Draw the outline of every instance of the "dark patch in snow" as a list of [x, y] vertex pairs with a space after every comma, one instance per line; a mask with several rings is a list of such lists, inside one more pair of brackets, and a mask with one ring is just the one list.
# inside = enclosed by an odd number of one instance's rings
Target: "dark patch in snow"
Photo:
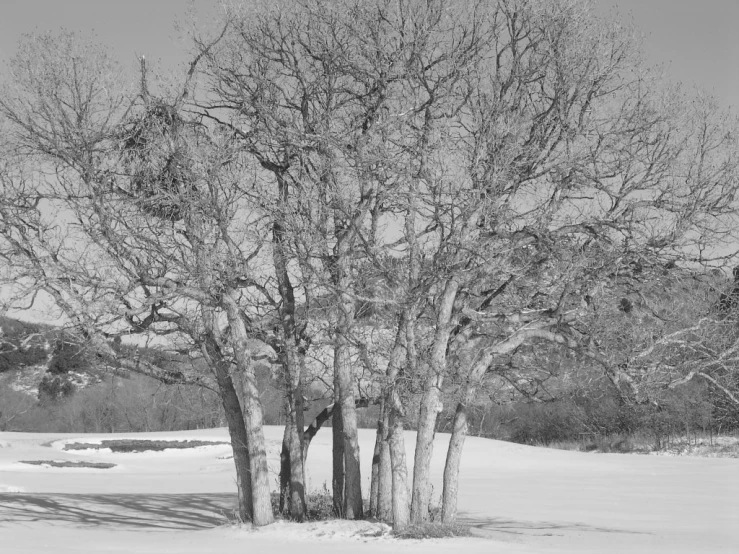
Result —
[[19, 463], [42, 466], [40, 465], [47, 465], [52, 467], [65, 468], [82, 468], [105, 469], [116, 467], [116, 464], [110, 463], [77, 461], [73, 462], [67, 461], [43, 460], [23, 460]]
[[64, 450], [75, 450], [98, 449], [110, 448], [112, 452], [126, 453], [130, 453], [152, 451], [162, 451], [166, 449], [181, 449], [194, 448], [202, 446], [227, 445], [231, 443], [222, 441], [211, 441], [189, 440], [180, 441], [170, 440], [152, 440], [130, 439], [121, 439], [119, 440], [104, 440], [99, 443], [69, 443], [64, 445]]

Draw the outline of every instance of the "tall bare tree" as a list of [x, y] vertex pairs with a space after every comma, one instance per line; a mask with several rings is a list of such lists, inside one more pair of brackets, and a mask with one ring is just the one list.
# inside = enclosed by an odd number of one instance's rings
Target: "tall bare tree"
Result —
[[[34, 270], [23, 277], [37, 289], [49, 293], [97, 355], [117, 358], [107, 339], [125, 332], [177, 334], [187, 348], [199, 350], [208, 363], [223, 401], [234, 449], [242, 517], [260, 526], [273, 521], [262, 427], [262, 413], [255, 382], [244, 299], [253, 283], [249, 262], [259, 250], [259, 231], [238, 228], [244, 196], [230, 183], [243, 167], [217, 136], [181, 117], [179, 99], [168, 102], [150, 95], [144, 71], [139, 94], [126, 93], [114, 82], [117, 71], [100, 49], [72, 35], [30, 37], [14, 60], [12, 88], [6, 91], [0, 109], [9, 123], [18, 155], [28, 156], [38, 164], [29, 173], [39, 184], [35, 194], [23, 193], [23, 174], [11, 176], [23, 209], [4, 203], [5, 240], [14, 248], [15, 258]], [[57, 207], [61, 212], [48, 215], [49, 207]], [[241, 383], [241, 400], [233, 380]], [[36, 221], [32, 229], [25, 222]]]
[[[164, 334], [206, 360], [211, 374], [171, 374], [140, 361], [119, 361], [162, 378], [198, 382], [220, 390], [234, 446], [242, 516], [261, 526], [272, 521], [262, 423], [253, 362], [259, 344], [271, 344], [283, 369], [288, 418], [282, 479], [292, 518], [306, 516], [304, 458], [318, 424], [304, 430], [302, 397], [306, 353], [319, 329], [327, 329], [333, 374], [333, 417], [335, 511], [347, 518], [363, 517], [356, 410], [359, 387], [372, 391], [381, 405], [371, 506], [398, 529], [429, 520], [431, 452], [443, 401], [456, 386], [457, 402], [444, 475], [442, 520], [454, 522], [462, 449], [467, 431], [466, 411], [483, 382], [515, 387], [522, 374], [505, 373], [509, 361], [559, 349], [598, 367], [628, 401], [640, 402], [699, 377], [734, 401], [736, 344], [730, 307], [700, 315], [699, 303], [687, 305], [684, 318], [663, 318], [655, 290], [703, 267], [734, 263], [739, 158], [735, 123], [709, 99], [664, 86], [656, 72], [644, 66], [633, 31], [616, 22], [599, 19], [587, 0], [511, 0], [462, 4], [451, 0], [345, 0], [329, 3], [311, 0], [277, 7], [226, 11], [220, 32], [210, 41], [194, 37], [195, 57], [179, 95], [151, 94], [144, 69], [140, 85], [121, 88], [116, 68], [102, 52], [69, 36], [29, 38], [16, 58], [0, 103], [6, 139], [0, 207], [0, 252], [26, 301], [45, 291], [97, 354], [116, 359], [110, 339], [123, 333]], [[417, 437], [410, 492], [403, 437], [408, 424], [416, 425]], [[360, 378], [355, 359], [372, 370]]]

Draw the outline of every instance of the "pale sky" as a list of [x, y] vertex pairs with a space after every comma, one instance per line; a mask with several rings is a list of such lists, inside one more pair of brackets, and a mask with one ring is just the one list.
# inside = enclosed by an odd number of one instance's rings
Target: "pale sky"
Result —
[[632, 16], [635, 23], [645, 35], [645, 49], [650, 63], [667, 65], [672, 79], [691, 87], [696, 84], [715, 95], [726, 106], [732, 106], [735, 112], [739, 111], [739, 0], [597, 0], [603, 14], [615, 9], [623, 16]]
[[[733, 106], [735, 113], [739, 110], [739, 33], [734, 27], [739, 24], [739, 0], [596, 0], [598, 11], [605, 15], [616, 9], [623, 17], [631, 17], [645, 35], [647, 56], [650, 63], [667, 65], [672, 78], [690, 87], [697, 84], [714, 93], [724, 107]], [[186, 44], [173, 26], [177, 18], [185, 22], [189, 0], [0, 0], [0, 71], [4, 71], [5, 62], [13, 53], [22, 34], [37, 31], [55, 31], [60, 29], [88, 31], [94, 30], [99, 41], [107, 45], [124, 65], [133, 69], [137, 66], [137, 55], [144, 54], [150, 62], [158, 63], [160, 70], [165, 71], [188, 59], [184, 50]], [[194, 0], [193, 4], [205, 23], [219, 10], [219, 0]]]
[[[739, 110], [739, 11], [739, 0], [596, 0], [600, 12], [606, 14], [615, 8], [623, 17], [631, 16], [645, 35], [649, 62], [667, 64], [672, 78], [688, 86], [698, 84], [716, 95], [724, 106], [732, 105]], [[109, 46], [123, 63], [132, 67], [136, 64], [136, 55], [144, 53], [149, 61], [160, 61], [160, 68], [164, 70], [185, 59], [182, 50], [183, 44], [173, 26], [176, 16], [184, 20], [189, 0], [0, 0], [0, 65], [14, 52], [16, 42], [23, 33], [60, 29], [95, 31], [100, 41]], [[194, 4], [201, 15], [217, 13], [218, 0], [195, 0]]]

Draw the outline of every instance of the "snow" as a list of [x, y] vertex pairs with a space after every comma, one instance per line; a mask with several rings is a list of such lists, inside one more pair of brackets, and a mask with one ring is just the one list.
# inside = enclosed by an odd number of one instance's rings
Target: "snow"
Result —
[[46, 375], [47, 367], [44, 363], [40, 365], [28, 366], [18, 370], [12, 370], [5, 373], [9, 378], [10, 382], [9, 386], [13, 391], [24, 393], [35, 398], [38, 398], [38, 387], [43, 378]]
[[[268, 551], [272, 554], [301, 553], [443, 553], [453, 549], [467, 553], [706, 553], [737, 552], [739, 543], [739, 460], [723, 458], [664, 457], [616, 454], [591, 454], [544, 449], [469, 437], [463, 458], [459, 503], [461, 522], [473, 526], [474, 538], [403, 542], [392, 537], [387, 526], [376, 522], [327, 521], [302, 524], [280, 522], [259, 530], [232, 524], [235, 502], [235, 473], [228, 444], [141, 453], [112, 453], [109, 449], [63, 451], [65, 442], [95, 442], [117, 438], [172, 440], [229, 440], [225, 429], [170, 433], [87, 435], [0, 433], [0, 540], [5, 554], [42, 553], [52, 547], [55, 554], [92, 553], [146, 553], [223, 554]], [[309, 490], [321, 490], [331, 479], [330, 431], [322, 430], [310, 445], [307, 468]], [[53, 460], [116, 463], [113, 469], [59, 468], [21, 464], [20, 460]], [[448, 435], [439, 434], [435, 443], [433, 471], [435, 498], [441, 493], [441, 477]], [[265, 431], [274, 485], [276, 481], [282, 428], [268, 427]], [[369, 488], [370, 459], [375, 432], [363, 429], [360, 433], [365, 487]], [[412, 461], [413, 435], [407, 434], [408, 456]]]

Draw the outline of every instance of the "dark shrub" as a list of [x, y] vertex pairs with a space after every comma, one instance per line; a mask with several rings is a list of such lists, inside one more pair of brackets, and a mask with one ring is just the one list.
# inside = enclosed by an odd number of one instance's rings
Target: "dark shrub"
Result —
[[39, 384], [38, 391], [38, 398], [40, 403], [53, 403], [70, 397], [74, 394], [76, 387], [70, 380], [63, 376], [59, 376], [45, 375]]
[[55, 343], [52, 356], [48, 368], [49, 373], [56, 375], [72, 372], [84, 372], [91, 369], [91, 365], [89, 357], [82, 346], [62, 336]]

